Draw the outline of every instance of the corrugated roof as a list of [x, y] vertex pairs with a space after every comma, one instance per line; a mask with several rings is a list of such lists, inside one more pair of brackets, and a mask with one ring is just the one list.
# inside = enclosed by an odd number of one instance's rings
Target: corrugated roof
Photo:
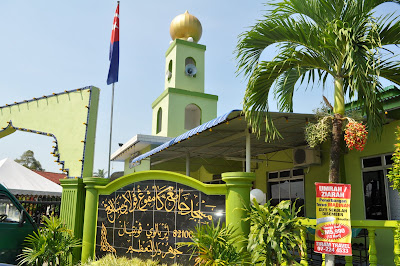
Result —
[[150, 151], [139, 156], [134, 158], [131, 162], [131, 164], [133, 164], [153, 155], [165, 149], [193, 136], [202, 132], [218, 125], [225, 122], [234, 117], [236, 117], [240, 116], [241, 110], [233, 110], [223, 115], [209, 121], [178, 136], [169, 141], [166, 142]]
[[[245, 144], [245, 130], [247, 130], [248, 125], [241, 110], [233, 110], [193, 129], [157, 147], [150, 151], [131, 160], [131, 166], [140, 161], [151, 156], [151, 165], [154, 165], [187, 156], [189, 154], [190, 158], [203, 158], [201, 159], [223, 158], [227, 160], [244, 158]], [[270, 142], [265, 142], [264, 137], [266, 128], [261, 128], [261, 139], [255, 134], [251, 134], [251, 156], [256, 156], [281, 150], [306, 145], [304, 137], [304, 128], [308, 121], [315, 121], [315, 116], [311, 114], [281, 113], [276, 112], [269, 112], [270, 116], [283, 138]]]

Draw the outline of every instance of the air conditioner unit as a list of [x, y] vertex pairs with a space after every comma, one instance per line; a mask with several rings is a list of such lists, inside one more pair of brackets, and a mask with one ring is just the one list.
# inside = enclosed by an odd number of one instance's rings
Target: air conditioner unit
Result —
[[321, 158], [319, 149], [314, 149], [306, 147], [301, 147], [293, 149], [293, 161], [294, 167], [309, 166], [307, 165], [317, 164], [321, 164]]

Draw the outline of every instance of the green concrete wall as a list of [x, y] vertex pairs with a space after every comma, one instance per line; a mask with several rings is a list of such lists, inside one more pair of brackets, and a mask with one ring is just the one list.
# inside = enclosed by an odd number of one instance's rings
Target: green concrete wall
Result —
[[[131, 159], [129, 158], [124, 161], [124, 175], [135, 173], [135, 172], [146, 171], [150, 170], [150, 158], [142, 160], [140, 163], [141, 164], [131, 168], [130, 167], [130, 163]], [[147, 152], [156, 147], [156, 146], [149, 145], [149, 146], [141, 150], [141, 154], [143, 154]]]
[[[231, 171], [236, 171], [238, 172], [243, 170], [241, 162], [233, 161], [227, 161], [223, 159], [213, 158], [212, 160], [197, 158], [190, 158], [190, 177], [205, 182], [213, 180], [213, 175], [220, 174]], [[168, 171], [172, 171], [181, 174], [186, 175], [186, 162], [185, 156], [181, 158], [172, 160], [152, 166], [150, 170], [161, 170], [168, 169]], [[209, 161], [209, 163], [206, 162]]]
[[93, 159], [96, 127], [98, 103], [99, 97], [99, 89], [94, 87], [85, 87], [87, 88], [62, 92], [0, 107], [0, 138], [4, 137], [18, 130], [28, 132], [45, 135], [54, 138], [55, 143], [53, 155], [63, 171], [67, 173], [69, 177], [74, 177], [91, 176], [93, 169]]
[[[163, 136], [168, 136], [168, 131], [169, 111], [169, 98], [167, 95], [167, 93], [163, 93], [162, 96], [165, 96], [157, 102], [153, 107], [152, 116], [152, 135]], [[161, 131], [157, 133], [157, 129], [158, 113], [159, 108], [163, 109], [162, 110], [162, 119]], [[168, 91], [163, 91], [166, 92]]]
[[[400, 121], [394, 121], [384, 126], [380, 141], [370, 135], [364, 150], [360, 152], [356, 150], [351, 151], [347, 151], [343, 158], [344, 165], [341, 165], [342, 177], [342, 182], [352, 185], [351, 209], [351, 220], [364, 220], [365, 218], [361, 164], [361, 159], [365, 157], [384, 154], [393, 152], [396, 141], [395, 130], [397, 126], [400, 126]], [[316, 214], [315, 207], [315, 199], [316, 195], [315, 186], [315, 182], [328, 182], [330, 143], [324, 143], [321, 147], [321, 165], [314, 165], [304, 169], [305, 174], [304, 181], [305, 207], [305, 213], [307, 217], [314, 218]], [[261, 159], [271, 159], [264, 163], [251, 164], [253, 168], [257, 168], [255, 187], [267, 192], [267, 173], [282, 170], [293, 169], [292, 156], [292, 149], [282, 151], [258, 157]], [[385, 265], [389, 265], [393, 264], [393, 234], [391, 230], [381, 229], [376, 230], [376, 243], [378, 255], [378, 263]]]
[[[394, 152], [394, 144], [397, 142], [395, 132], [397, 126], [400, 126], [400, 121], [395, 121], [384, 126], [384, 127], [380, 141], [370, 135], [365, 148], [363, 152], [355, 151], [350, 151], [344, 156], [345, 166], [346, 182], [352, 185], [351, 219], [365, 219], [365, 214], [363, 190], [361, 160], [362, 158], [377, 155]], [[385, 265], [392, 265], [394, 257], [393, 254], [393, 233], [391, 230], [381, 229], [376, 230], [376, 243], [378, 258], [378, 264]]]
[[[363, 152], [346, 150], [341, 168], [341, 182], [351, 184], [352, 188], [351, 217], [354, 220], [365, 220], [364, 209], [361, 167], [361, 158], [394, 152], [394, 144], [396, 143], [395, 130], [397, 126], [400, 126], [400, 121], [394, 121], [384, 126], [380, 141], [377, 141], [373, 136], [369, 136], [366, 147]], [[304, 168], [304, 177], [305, 213], [307, 217], [315, 218], [315, 182], [328, 182], [330, 143], [328, 142], [320, 146], [321, 154], [321, 164]], [[254, 183], [255, 187], [267, 192], [267, 177], [268, 172], [291, 169], [293, 168], [292, 148], [278, 152], [259, 156], [259, 158], [266, 161], [251, 164], [251, 168], [255, 169], [256, 179]], [[382, 265], [391, 265], [393, 261], [393, 234], [391, 230], [383, 229], [377, 229], [376, 243], [378, 255], [378, 262]], [[207, 168], [204, 162], [200, 159], [192, 159], [190, 176], [195, 179], [202, 181], [211, 181], [213, 174], [220, 173], [225, 171], [223, 165], [213, 161], [215, 165], [213, 169]], [[185, 160], [183, 156], [182, 158], [173, 160], [151, 167], [152, 170], [167, 170], [176, 172], [181, 174], [185, 174]], [[241, 162], [235, 162], [231, 166], [233, 171], [239, 171], [241, 168]]]
[[[217, 117], [217, 104], [218, 98], [217, 96], [203, 93], [195, 92], [173, 88], [168, 88], [153, 103], [152, 108], [153, 108], [152, 135], [175, 137], [188, 131], [185, 127], [185, 107], [190, 104], [196, 104], [201, 110], [201, 124], [213, 119]], [[158, 134], [156, 133], [157, 113], [160, 106], [163, 110], [162, 129]]]
[[[166, 77], [165, 84], [165, 89], [168, 89], [169, 87], [185, 89], [191, 91], [200, 92], [204, 92], [204, 80], [205, 76], [204, 57], [206, 46], [178, 39], [176, 40], [172, 42], [166, 53], [165, 71], [169, 70], [168, 69], [170, 60], [173, 62], [172, 75], [169, 81]], [[187, 57], [191, 57], [195, 60], [196, 64], [197, 72], [195, 77], [190, 77], [185, 74], [185, 60]]]
[[[60, 180], [63, 190], [61, 202], [60, 218], [64, 221], [68, 229], [72, 230], [75, 237], [82, 240], [83, 230], [84, 206], [85, 198], [85, 192], [84, 185], [81, 178], [76, 178], [74, 179], [64, 179]], [[71, 260], [72, 264], [74, 265], [80, 260], [81, 254], [81, 248], [75, 248]]]
[[[123, 176], [109, 183], [109, 179], [89, 177], [83, 179], [86, 191], [84, 222], [83, 229], [82, 250], [81, 261], [85, 262], [95, 257], [96, 226], [97, 222], [99, 195], [108, 195], [114, 191], [129, 184], [145, 180], [163, 180], [177, 182], [201, 191], [208, 195], [226, 195], [225, 203], [226, 205], [226, 222], [236, 228], [236, 234], [243, 234], [246, 238], [250, 229], [250, 225], [249, 221], [244, 221], [246, 214], [245, 208], [249, 208], [250, 195], [249, 195], [252, 182], [255, 178], [253, 173], [232, 172], [223, 174], [222, 176], [226, 184], [205, 184], [190, 177], [171, 172], [163, 171], [144, 171]], [[244, 248], [246, 244], [242, 241], [235, 244], [240, 248]]]
[[[344, 170], [345, 177], [342, 177], [342, 181], [352, 185], [352, 206], [354, 209], [351, 213], [351, 218], [359, 220], [365, 219], [361, 171], [361, 159], [365, 157], [393, 152], [396, 141], [395, 131], [396, 127], [400, 125], [400, 121], [395, 121], [384, 126], [381, 141], [376, 141], [371, 135], [369, 138], [365, 147], [364, 151], [360, 152], [356, 150], [348, 151], [344, 156]], [[328, 182], [329, 160], [329, 143], [325, 143], [320, 147], [321, 151], [321, 165], [315, 165], [305, 168], [305, 188], [306, 216], [315, 218], [315, 182]], [[261, 159], [266, 159], [267, 163], [258, 163], [257, 167], [253, 162], [252, 167], [258, 168], [255, 172], [257, 177], [256, 182], [256, 187], [266, 192], [267, 190], [267, 173], [282, 170], [293, 169], [292, 154], [292, 149], [290, 149], [258, 157]]]
[[352, 213], [352, 219], [365, 219], [364, 201], [362, 188], [363, 186], [361, 174], [361, 158], [377, 155], [394, 152], [394, 144], [397, 142], [395, 133], [396, 127], [400, 125], [400, 121], [395, 121], [384, 126], [381, 138], [381, 141], [378, 141], [371, 136], [370, 135], [365, 148], [362, 152], [354, 150], [349, 152], [344, 156], [345, 164], [346, 179], [347, 183], [351, 184], [355, 188], [361, 188], [352, 190], [352, 202], [354, 207], [357, 206]]
[[[152, 135], [175, 137], [187, 131], [184, 126], [185, 118], [185, 107], [190, 104], [196, 104], [201, 110], [201, 122], [200, 124], [215, 118], [217, 115], [217, 96], [204, 93], [204, 80], [205, 76], [204, 57], [206, 46], [178, 39], [176, 39], [171, 44], [166, 53], [165, 68], [166, 72], [170, 70], [172, 74], [170, 78], [165, 77], [165, 90], [152, 104], [153, 111], [152, 114]], [[193, 58], [197, 69], [196, 75], [192, 77], [185, 74], [185, 60], [189, 57]], [[158, 112], [161, 107], [162, 111], [162, 124], [161, 131], [157, 133], [157, 128]], [[172, 69], [169, 69], [170, 62], [172, 62]]]

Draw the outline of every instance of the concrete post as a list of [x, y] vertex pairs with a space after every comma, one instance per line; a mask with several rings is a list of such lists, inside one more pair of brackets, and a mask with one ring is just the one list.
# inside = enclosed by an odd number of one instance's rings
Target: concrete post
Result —
[[96, 232], [96, 228], [98, 205], [98, 191], [94, 186], [103, 186], [109, 183], [110, 179], [91, 177], [83, 178], [83, 182], [85, 185], [86, 190], [85, 209], [84, 222], [83, 227], [82, 250], [81, 260], [83, 264], [90, 258], [94, 258], [95, 250]]
[[[60, 182], [63, 189], [62, 197], [61, 201], [60, 218], [65, 224], [68, 229], [72, 231], [74, 236], [79, 239], [82, 239], [83, 229], [84, 208], [85, 194], [84, 185], [81, 179], [75, 178], [77, 179], [61, 179]], [[74, 249], [71, 260], [70, 261], [73, 265], [77, 263], [81, 257], [81, 247]]]
[[[250, 190], [252, 186], [252, 183], [255, 179], [255, 173], [239, 172], [231, 172], [227, 173], [222, 173], [222, 180], [226, 182], [227, 189], [226, 200], [226, 224], [236, 227], [237, 233], [244, 235], [246, 239], [250, 231], [250, 221], [243, 221], [243, 219], [247, 217], [246, 209], [249, 209], [250, 203]], [[246, 244], [241, 242], [237, 244], [237, 248], [245, 247]]]

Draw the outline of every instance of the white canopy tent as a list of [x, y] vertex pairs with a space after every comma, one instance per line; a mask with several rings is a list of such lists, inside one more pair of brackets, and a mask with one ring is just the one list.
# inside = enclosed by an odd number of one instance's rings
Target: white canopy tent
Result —
[[6, 158], [0, 161], [0, 183], [8, 189], [12, 194], [38, 195], [61, 196], [62, 192], [62, 187], [59, 185], [49, 180], [21, 165], [17, 163], [13, 160], [8, 158]]

